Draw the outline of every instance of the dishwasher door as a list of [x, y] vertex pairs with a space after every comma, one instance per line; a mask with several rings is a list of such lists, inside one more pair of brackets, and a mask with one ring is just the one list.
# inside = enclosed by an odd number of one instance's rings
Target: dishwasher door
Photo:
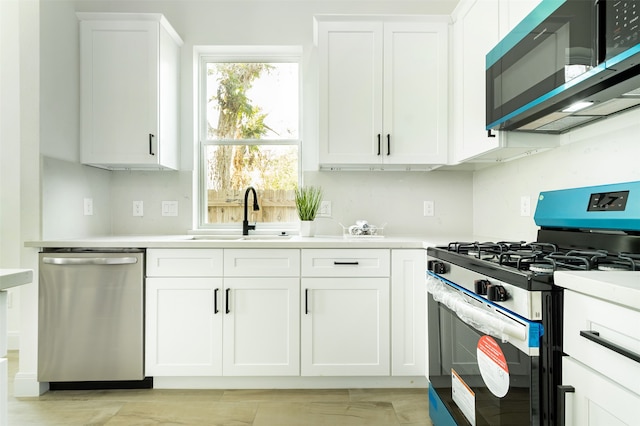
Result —
[[143, 274], [144, 252], [139, 250], [126, 252], [52, 252], [40, 253], [39, 274], [38, 382], [78, 382], [143, 380], [144, 376], [143, 325], [144, 278]]

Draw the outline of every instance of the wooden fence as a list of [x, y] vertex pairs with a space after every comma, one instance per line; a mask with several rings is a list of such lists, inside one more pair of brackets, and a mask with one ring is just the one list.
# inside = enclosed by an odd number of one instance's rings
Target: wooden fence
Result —
[[[259, 211], [252, 211], [253, 199], [253, 195], [249, 194], [248, 218], [250, 222], [294, 222], [299, 221], [295, 206], [295, 190], [257, 190], [260, 209]], [[241, 223], [244, 218], [244, 196], [245, 190], [223, 190], [219, 191], [213, 190], [208, 190], [208, 223]]]

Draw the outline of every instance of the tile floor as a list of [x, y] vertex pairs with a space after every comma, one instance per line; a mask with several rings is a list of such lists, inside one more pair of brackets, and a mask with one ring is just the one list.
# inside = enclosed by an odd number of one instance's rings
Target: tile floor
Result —
[[133, 390], [67, 391], [49, 392], [37, 398], [13, 398], [12, 380], [17, 370], [17, 351], [9, 351], [9, 426], [44, 425], [209, 425], [302, 426], [329, 425], [333, 426], [352, 425], [412, 425], [433, 426], [428, 417], [428, 399], [426, 389], [352, 389], [318, 390]]

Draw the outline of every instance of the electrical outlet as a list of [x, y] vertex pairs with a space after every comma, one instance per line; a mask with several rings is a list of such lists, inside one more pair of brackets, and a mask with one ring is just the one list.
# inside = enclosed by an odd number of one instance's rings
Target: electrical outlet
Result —
[[525, 217], [527, 217], [531, 215], [530, 207], [531, 201], [529, 196], [521, 196], [520, 201], [520, 216]]
[[424, 216], [426, 217], [430, 217], [434, 216], [434, 211], [435, 207], [434, 205], [434, 201], [424, 201], [423, 212]]
[[85, 216], [89, 216], [93, 215], [93, 199], [91, 198], [84, 198], [83, 203], [84, 201], [84, 205], [83, 209], [84, 213]]
[[322, 201], [320, 207], [318, 214], [318, 216], [323, 217], [331, 217], [331, 201]]
[[162, 216], [178, 216], [178, 201], [162, 201]]
[[143, 216], [143, 201], [133, 201], [133, 216]]

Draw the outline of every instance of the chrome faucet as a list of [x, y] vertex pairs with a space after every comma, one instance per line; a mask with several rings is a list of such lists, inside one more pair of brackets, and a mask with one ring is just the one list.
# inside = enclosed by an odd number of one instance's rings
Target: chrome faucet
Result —
[[250, 230], [255, 230], [255, 225], [249, 225], [248, 218], [248, 200], [249, 192], [253, 192], [253, 211], [257, 211], [260, 209], [259, 206], [256, 192], [254, 188], [250, 186], [246, 189], [244, 197], [244, 210], [243, 231], [243, 235], [248, 235]]

